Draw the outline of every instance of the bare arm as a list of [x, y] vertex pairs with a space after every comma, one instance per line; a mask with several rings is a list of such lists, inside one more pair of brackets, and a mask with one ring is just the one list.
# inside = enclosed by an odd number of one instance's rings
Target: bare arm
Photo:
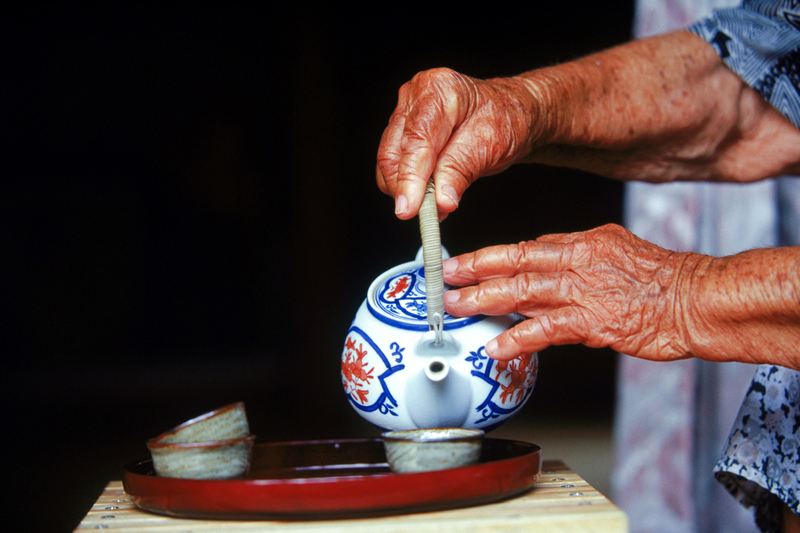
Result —
[[546, 144], [533, 150], [524, 160], [579, 168], [615, 178], [656, 182], [679, 180], [698, 180], [744, 182], [800, 171], [800, 131], [795, 127], [725, 65], [710, 45], [686, 30], [651, 38], [644, 39], [566, 64], [526, 74], [534, 90], [548, 91], [547, 101], [551, 114]]
[[668, 360], [696, 357], [713, 361], [736, 361], [770, 363], [800, 369], [800, 247], [753, 250], [720, 259], [699, 254], [671, 252], [639, 238], [619, 226], [610, 225], [585, 232], [547, 236], [517, 245], [491, 247], [445, 261], [445, 282], [468, 287], [445, 293], [445, 309], [454, 316], [497, 315], [518, 312], [531, 318], [499, 336], [495, 343], [486, 344], [487, 354], [498, 359], [508, 359], [553, 345], [581, 343], [591, 347], [610, 347], [623, 353], [651, 360]]
[[479, 177], [497, 173], [514, 163], [525, 161], [579, 168], [617, 179], [658, 182], [676, 180], [752, 181], [788, 173], [800, 173], [800, 132], [723, 64], [711, 46], [686, 30], [670, 34], [634, 41], [578, 60], [508, 78], [478, 80], [444, 69], [422, 72], [401, 88], [399, 101], [380, 143], [376, 173], [379, 187], [395, 198], [397, 215], [404, 220], [417, 214], [427, 179], [435, 173], [437, 184], [437, 203], [442, 214], [453, 212], [467, 187]]

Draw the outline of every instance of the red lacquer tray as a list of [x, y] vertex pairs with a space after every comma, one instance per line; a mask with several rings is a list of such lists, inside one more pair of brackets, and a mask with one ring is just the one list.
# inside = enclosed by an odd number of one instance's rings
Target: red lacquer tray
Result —
[[361, 439], [258, 444], [254, 446], [251, 468], [246, 478], [233, 480], [188, 480], [156, 476], [150, 459], [134, 462], [125, 466], [123, 473], [124, 490], [138, 507], [155, 513], [188, 518], [243, 519], [314, 519], [415, 512], [482, 504], [510, 497], [529, 489], [538, 478], [543, 463], [540, 446], [523, 442], [485, 438], [480, 463], [472, 466], [439, 471], [403, 474], [389, 472], [381, 439]]

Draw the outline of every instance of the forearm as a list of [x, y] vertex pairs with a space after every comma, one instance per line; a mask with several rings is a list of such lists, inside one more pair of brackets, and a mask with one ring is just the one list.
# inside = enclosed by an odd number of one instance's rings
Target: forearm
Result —
[[523, 161], [578, 168], [614, 178], [660, 182], [677, 180], [750, 181], [800, 171], [800, 131], [775, 110], [723, 63], [710, 45], [690, 32], [681, 31], [662, 36], [634, 41], [572, 62], [527, 73], [517, 77], [526, 83], [534, 101], [539, 102], [539, 119], [534, 125], [530, 152]]
[[676, 308], [677, 321], [684, 325], [684, 335], [690, 355], [709, 360], [767, 363], [800, 369], [800, 247], [752, 250], [724, 258], [700, 257], [679, 274]]

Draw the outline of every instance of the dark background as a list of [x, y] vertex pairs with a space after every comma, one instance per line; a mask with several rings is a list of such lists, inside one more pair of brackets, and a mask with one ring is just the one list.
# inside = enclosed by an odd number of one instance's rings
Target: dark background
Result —
[[[9, 151], [2, 181], [4, 213], [2, 344], [5, 453], [3, 478], [15, 495], [4, 499], [4, 519], [33, 531], [65, 531], [73, 529], [109, 480], [121, 478], [122, 464], [147, 455], [144, 441], [183, 421], [233, 401], [245, 400], [253, 432], [263, 441], [358, 437], [376, 434], [347, 404], [339, 380], [339, 360], [346, 331], [372, 279], [388, 268], [411, 259], [420, 245], [417, 221], [401, 222], [393, 216], [393, 202], [374, 185], [375, 152], [401, 85], [418, 71], [443, 65], [476, 77], [503, 76], [570, 59], [629, 39], [632, 12], [629, 2], [531, 3], [523, 12], [489, 4], [479, 11], [414, 9], [397, 5], [356, 11], [186, 6], [30, 8], [7, 12], [4, 54], [3, 145]], [[476, 183], [441, 227], [443, 242], [454, 255], [492, 244], [517, 242], [552, 232], [579, 231], [621, 219], [622, 185], [576, 171], [522, 165]], [[565, 421], [612, 416], [615, 355], [578, 346], [550, 348], [540, 355], [540, 379], [522, 417], [555, 417]]]

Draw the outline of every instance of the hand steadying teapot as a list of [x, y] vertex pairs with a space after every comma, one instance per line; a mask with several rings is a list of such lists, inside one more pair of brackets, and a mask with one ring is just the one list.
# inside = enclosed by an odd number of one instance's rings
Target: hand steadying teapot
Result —
[[492, 317], [481, 316], [458, 318], [445, 313], [442, 305], [443, 284], [441, 277], [442, 250], [439, 240], [435, 206], [433, 202], [434, 239], [430, 239], [430, 202], [434, 196], [429, 191], [419, 215], [424, 244], [415, 261], [402, 264], [383, 273], [370, 285], [367, 297], [360, 307], [348, 332], [341, 360], [342, 383], [350, 403], [359, 414], [378, 427], [388, 430], [446, 427], [493, 429], [517, 412], [526, 402], [535, 384], [538, 368], [537, 353], [502, 362], [493, 360], [483, 353], [486, 343], [522, 319], [519, 315]]

